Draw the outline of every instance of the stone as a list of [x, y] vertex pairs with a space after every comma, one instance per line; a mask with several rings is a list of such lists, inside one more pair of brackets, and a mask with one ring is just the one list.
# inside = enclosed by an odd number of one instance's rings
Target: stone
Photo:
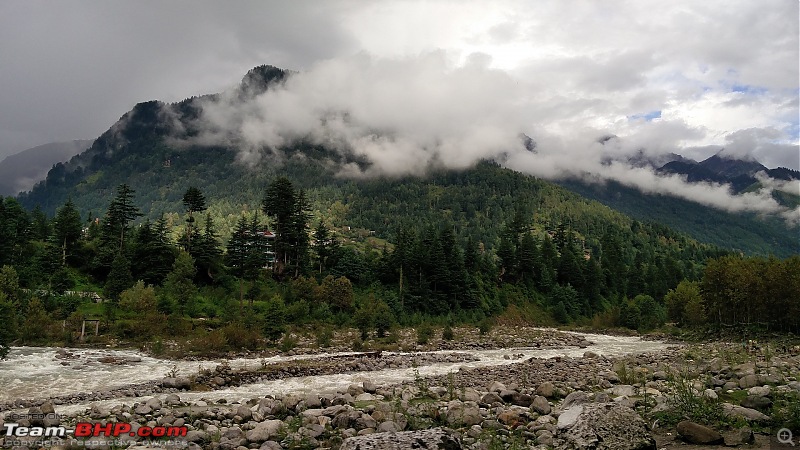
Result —
[[502, 399], [500, 396], [493, 392], [489, 392], [482, 397], [480, 401], [481, 403], [490, 405], [496, 403], [503, 403]]
[[518, 412], [514, 410], [506, 410], [497, 415], [497, 420], [505, 425], [510, 426], [514, 426], [520, 423], [520, 416]]
[[246, 436], [247, 440], [251, 442], [259, 443], [270, 440], [270, 438], [277, 436], [282, 431], [285, 429], [285, 424], [280, 420], [269, 420], [259, 423], [251, 430], [247, 431]]
[[192, 430], [187, 432], [186, 436], [183, 438], [188, 442], [201, 443], [208, 440], [208, 434], [204, 431], [196, 430]]
[[180, 397], [176, 394], [168, 394], [164, 399], [164, 404], [171, 406], [174, 406], [182, 404], [181, 403]]
[[161, 385], [166, 388], [183, 389], [187, 390], [191, 388], [191, 382], [188, 378], [182, 377], [166, 377], [161, 380]]
[[770, 417], [756, 410], [728, 403], [723, 403], [722, 406], [724, 414], [729, 417], [736, 418], [740, 418], [754, 422], [763, 422], [771, 420]]
[[718, 444], [723, 442], [723, 438], [717, 431], [696, 423], [685, 420], [677, 423], [677, 431], [681, 438], [689, 443], [698, 444]]
[[372, 394], [376, 393], [377, 389], [376, 385], [371, 381], [365, 380], [362, 384], [364, 392]]
[[634, 387], [630, 385], [615, 385], [611, 390], [610, 394], [615, 397], [623, 396], [628, 397], [632, 397], [636, 395], [636, 391]]
[[448, 403], [445, 417], [447, 422], [450, 426], [459, 427], [465, 426], [467, 427], [481, 423], [483, 418], [478, 407], [470, 404], [461, 402], [456, 400]]
[[241, 417], [244, 422], [248, 421], [252, 418], [253, 414], [252, 410], [247, 406], [243, 405], [240, 405], [237, 409], [236, 407], [235, 414], [240, 417]]
[[766, 386], [758, 386], [752, 387], [748, 389], [748, 394], [752, 396], [767, 397], [771, 395], [771, 387], [764, 385]]
[[349, 437], [343, 441], [340, 450], [406, 450], [412, 448], [422, 450], [461, 450], [462, 446], [459, 438], [453, 431], [445, 428], [433, 428], [425, 430], [390, 433], [381, 433], [363, 436]]
[[538, 386], [536, 390], [536, 394], [544, 397], [549, 399], [555, 397], [556, 392], [555, 387], [553, 383], [548, 381], [543, 383]]
[[551, 411], [551, 407], [546, 398], [542, 396], [538, 395], [534, 397], [531, 406], [531, 408], [538, 413], [544, 415], [550, 414]]
[[596, 353], [591, 351], [584, 352], [583, 357], [583, 358], [590, 359], [595, 359], [599, 357], [600, 356]]
[[755, 440], [755, 437], [752, 430], [748, 427], [744, 427], [728, 431], [723, 434], [724, 445], [730, 447], [735, 447], [741, 445], [753, 444]]
[[740, 378], [738, 384], [741, 389], [747, 389], [758, 385], [758, 378], [755, 374], [750, 374], [744, 376]]
[[741, 401], [741, 406], [748, 408], [759, 410], [765, 410], [769, 409], [772, 405], [772, 401], [768, 398], [763, 396], [750, 395]]
[[391, 432], [395, 433], [403, 430], [396, 422], [389, 420], [382, 423], [378, 426], [377, 431], [381, 433], [386, 432]]
[[588, 394], [582, 391], [576, 391], [567, 395], [562, 402], [560, 406], [560, 410], [565, 410], [570, 408], [575, 405], [589, 403], [590, 401]]
[[[559, 418], [558, 433], [555, 447], [562, 450], [591, 448], [597, 450], [656, 450], [656, 443], [643, 419], [633, 410], [613, 403], [576, 405], [564, 412]], [[567, 427], [566, 421], [562, 424], [562, 418], [565, 414], [575, 418]]]
[[572, 427], [576, 423], [578, 418], [583, 411], [583, 405], [577, 405], [563, 411], [559, 416], [557, 423], [557, 429], [567, 429]]
[[494, 381], [489, 385], [487, 390], [490, 392], [499, 392], [507, 390], [506, 386], [498, 381]]
[[532, 402], [532, 398], [530, 395], [514, 391], [514, 392], [507, 401], [513, 405], [525, 407], [529, 407]]
[[319, 408], [323, 405], [319, 396], [315, 394], [310, 394], [305, 396], [303, 400], [305, 404], [306, 408], [312, 409]]
[[373, 401], [377, 398], [373, 395], [368, 393], [363, 393], [356, 396], [355, 401], [359, 402], [372, 401]]
[[716, 400], [718, 399], [718, 395], [715, 390], [708, 388], [710, 389], [705, 389], [702, 396], [712, 400]]

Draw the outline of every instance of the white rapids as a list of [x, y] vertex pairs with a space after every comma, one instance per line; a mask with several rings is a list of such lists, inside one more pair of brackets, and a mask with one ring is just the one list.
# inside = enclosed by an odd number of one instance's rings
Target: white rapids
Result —
[[[102, 390], [160, 379], [174, 366], [183, 375], [195, 373], [199, 367], [212, 368], [223, 361], [175, 361], [152, 358], [133, 351], [91, 350], [69, 349], [78, 357], [67, 361], [71, 366], [60, 365], [63, 360], [55, 358], [57, 348], [13, 348], [8, 360], [0, 362], [0, 401], [9, 401], [18, 398], [36, 398]], [[588, 351], [607, 356], [618, 356], [664, 350], [669, 345], [659, 341], [645, 341], [637, 337], [590, 334], [580, 333], [593, 344], [586, 348], [568, 347], [557, 349], [513, 348], [486, 350], [469, 350], [470, 354], [480, 358], [476, 361], [453, 363], [438, 363], [417, 368], [391, 369], [363, 372], [353, 372], [331, 375], [296, 377], [250, 384], [208, 392], [181, 392], [181, 399], [185, 401], [205, 400], [211, 402], [221, 399], [236, 402], [267, 395], [326, 393], [344, 390], [351, 384], [369, 380], [380, 386], [413, 380], [418, 376], [439, 375], [457, 371], [461, 368], [475, 368], [510, 364], [520, 360], [509, 356], [548, 358], [559, 356], [578, 357]], [[111, 406], [122, 403], [131, 404], [142, 399], [121, 397], [114, 400], [57, 406], [57, 412], [66, 414], [85, 409], [90, 403], [96, 403]], [[231, 367], [259, 368], [265, 359], [242, 358], [228, 361]], [[98, 359], [109, 356], [123, 358], [141, 358], [141, 361], [117, 365], [102, 363]], [[301, 355], [303, 356], [265, 358], [267, 363], [318, 357], [327, 355]], [[442, 351], [436, 353], [453, 353], [453, 351]]]

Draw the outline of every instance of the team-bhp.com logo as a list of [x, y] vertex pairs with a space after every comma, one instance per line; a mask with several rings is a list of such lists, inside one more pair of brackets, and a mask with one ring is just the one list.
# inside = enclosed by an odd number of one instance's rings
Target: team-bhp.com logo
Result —
[[104, 425], [99, 423], [78, 422], [73, 431], [62, 426], [43, 427], [35, 426], [21, 426], [16, 423], [8, 423], [4, 425], [6, 429], [4, 433], [6, 437], [18, 437], [66, 438], [69, 434], [78, 438], [105, 437], [118, 437], [125, 436], [147, 438], [159, 438], [182, 437], [187, 435], [188, 430], [187, 426], [157, 426], [153, 427], [143, 426], [135, 429], [128, 423], [109, 423]]

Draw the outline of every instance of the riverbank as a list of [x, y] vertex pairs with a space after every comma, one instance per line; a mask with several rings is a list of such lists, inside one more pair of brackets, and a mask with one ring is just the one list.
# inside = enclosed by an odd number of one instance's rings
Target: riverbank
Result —
[[[580, 448], [594, 439], [610, 448], [666, 448], [691, 444], [698, 448], [715, 448], [719, 445], [763, 448], [778, 426], [791, 425], [794, 404], [800, 406], [800, 356], [767, 346], [744, 348], [738, 343], [711, 343], [683, 346], [670, 346], [625, 336], [567, 335], [549, 330], [548, 335], [557, 336], [548, 350], [526, 348], [417, 354], [382, 354], [329, 356], [281, 363], [272, 367], [235, 368], [223, 363], [181, 381], [179, 376], [159, 380], [158, 391], [132, 392], [141, 397], [68, 408], [51, 399], [31, 408], [29, 413], [69, 411], [61, 422], [69, 426], [77, 421], [128, 422], [135, 426], [176, 425], [189, 427], [188, 440], [194, 448], [356, 448], [360, 440], [401, 439], [424, 439], [455, 442], [458, 448]], [[307, 380], [307, 389], [299, 389], [298, 380]], [[581, 344], [557, 347], [557, 341]]]

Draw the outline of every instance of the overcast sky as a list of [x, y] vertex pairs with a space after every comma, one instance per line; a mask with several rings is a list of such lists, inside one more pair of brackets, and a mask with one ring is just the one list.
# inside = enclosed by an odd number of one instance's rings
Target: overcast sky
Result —
[[[325, 85], [352, 95], [371, 95], [397, 80], [396, 73], [413, 82], [402, 94], [374, 97], [389, 103], [363, 103], [364, 113], [408, 107], [419, 118], [412, 100], [435, 98], [452, 103], [452, 107], [438, 110], [443, 123], [479, 120], [481, 110], [488, 115], [484, 132], [469, 139], [503, 138], [494, 129], [509, 120], [543, 144], [585, 153], [598, 150], [585, 144], [607, 133], [621, 137], [617, 150], [624, 155], [641, 148], [653, 154], [675, 151], [698, 160], [724, 148], [733, 155], [751, 155], [766, 165], [800, 168], [798, 149], [798, 1], [789, 0], [650, 1], [392, 1], [370, 2], [352, 1], [68, 1], [7, 0], [0, 3], [0, 156], [47, 142], [96, 138], [137, 102], [153, 99], [175, 101], [194, 95], [221, 91], [237, 83], [248, 69], [263, 63], [310, 74], [296, 86], [309, 92], [325, 84], [330, 70], [350, 79], [364, 72], [363, 83], [380, 83], [364, 90], [342, 80]], [[407, 120], [401, 126], [422, 127], [431, 122]], [[402, 147], [411, 152], [420, 139], [410, 139]], [[454, 126], [446, 133], [459, 134], [463, 129]], [[384, 114], [383, 121], [405, 118]], [[528, 171], [545, 176], [546, 169]], [[336, 99], [333, 106], [348, 106]]]

